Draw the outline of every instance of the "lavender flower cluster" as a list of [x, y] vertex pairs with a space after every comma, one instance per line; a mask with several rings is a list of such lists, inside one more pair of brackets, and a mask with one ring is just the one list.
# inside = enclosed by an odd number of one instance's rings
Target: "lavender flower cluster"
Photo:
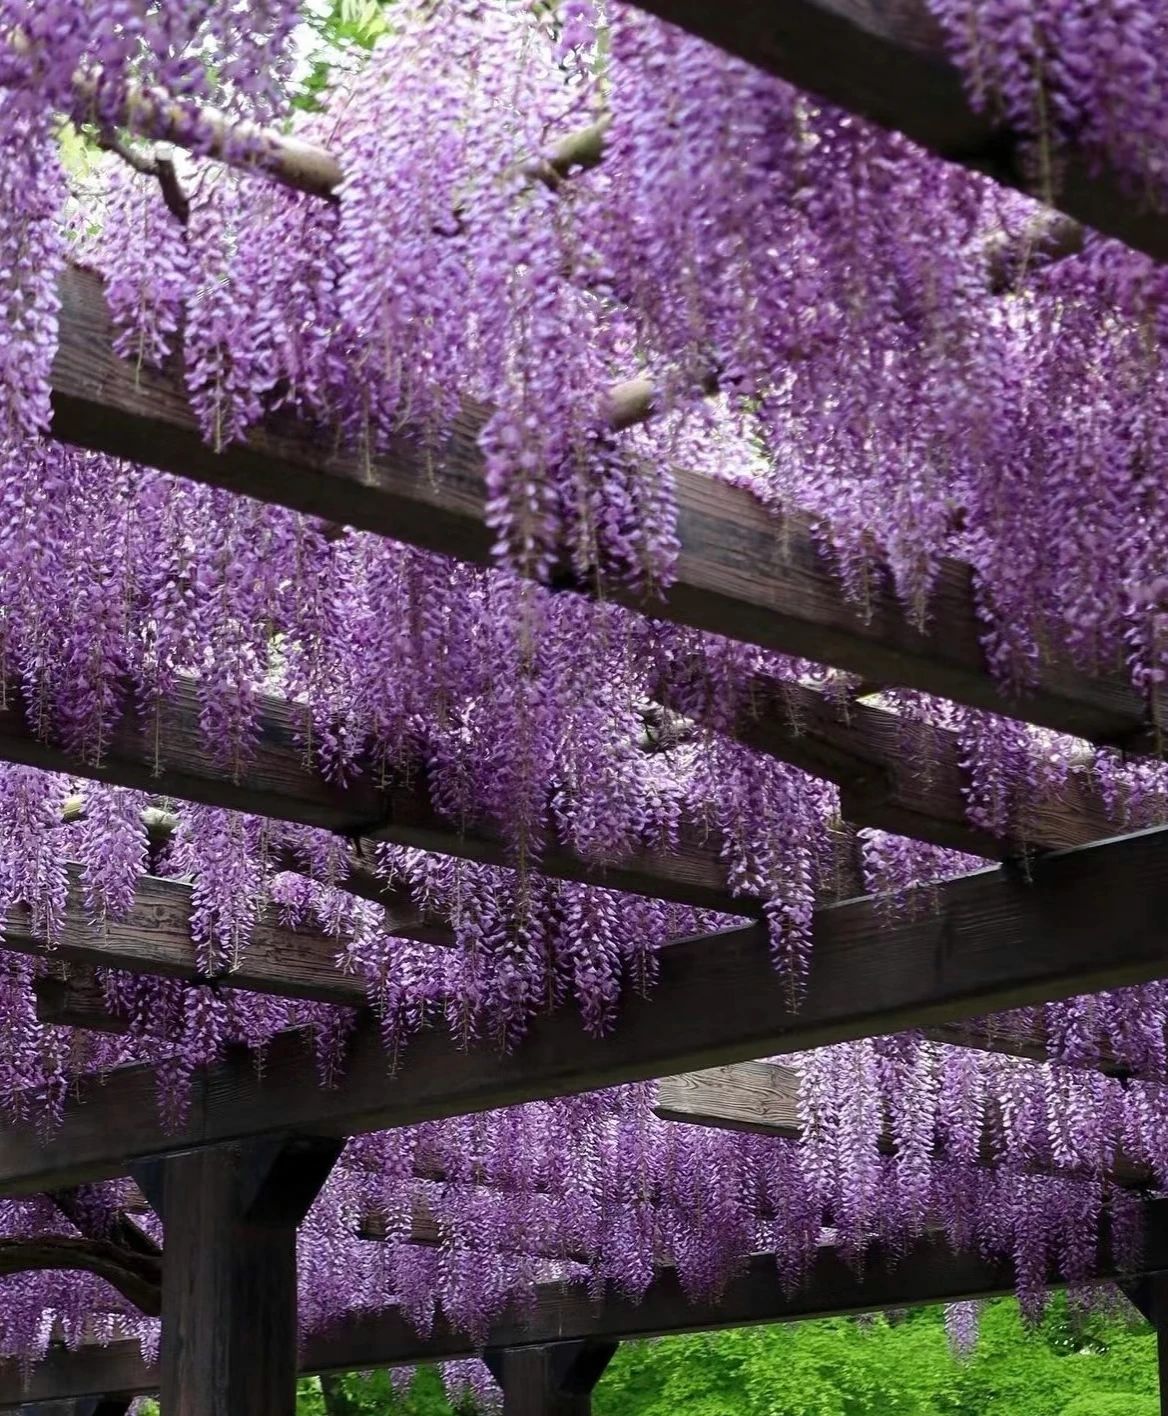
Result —
[[[573, 999], [594, 1033], [612, 1026], [623, 988], [651, 986], [659, 945], [724, 918], [540, 875], [541, 854], [558, 842], [599, 866], [703, 834], [722, 851], [730, 891], [765, 905], [778, 960], [797, 979], [807, 960], [812, 910], [840, 878], [836, 789], [733, 740], [757, 676], [833, 689], [823, 669], [632, 615], [609, 592], [667, 588], [678, 563], [673, 467], [744, 486], [774, 512], [777, 556], [786, 514], [808, 512], [846, 592], [861, 607], [883, 573], [919, 621], [947, 556], [972, 564], [990, 664], [1005, 685], [1026, 685], [1053, 642], [1089, 671], [1125, 665], [1154, 706], [1168, 670], [1164, 448], [1168, 393], [1164, 277], [1144, 259], [1092, 236], [1079, 256], [997, 279], [993, 253], [1032, 230], [1039, 211], [623, 5], [568, 4], [558, 19], [498, 0], [404, 3], [368, 67], [301, 130], [332, 145], [347, 175], [335, 205], [205, 161], [194, 105], [210, 98], [252, 118], [279, 108], [296, 6], [274, 2], [191, 7], [0, 0], [0, 680], [38, 732], [98, 766], [126, 718], [159, 732], [166, 702], [190, 693], [205, 746], [246, 777], [268, 692], [293, 702], [305, 758], [336, 783], [421, 781], [451, 827], [484, 824], [509, 844], [514, 869], [478, 866], [383, 846], [370, 866], [449, 918], [456, 949], [395, 939], [377, 908], [342, 891], [343, 848], [325, 834], [180, 802], [164, 849], [147, 839], [148, 796], [17, 767], [0, 770], [0, 916], [21, 908], [50, 942], [70, 905], [101, 921], [126, 915], [146, 871], [191, 882], [191, 932], [207, 975], [228, 974], [267, 909], [336, 938], [338, 966], [365, 981], [394, 1059], [419, 1027], [442, 1023], [459, 1041], [514, 1046], [539, 1010]], [[797, 1284], [828, 1229], [852, 1259], [932, 1230], [1014, 1259], [1031, 1310], [1052, 1263], [1071, 1281], [1089, 1274], [1101, 1214], [1125, 1255], [1135, 1241], [1132, 1197], [1103, 1178], [1120, 1153], [1168, 1184], [1164, 987], [1154, 984], [992, 1021], [1045, 1039], [1046, 1067], [891, 1038], [804, 1057], [801, 1143], [668, 1128], [636, 1089], [354, 1141], [302, 1235], [303, 1311], [310, 1326], [397, 1301], [423, 1330], [438, 1309], [473, 1332], [542, 1277], [562, 1275], [639, 1294], [664, 1254], [693, 1293], [713, 1293], [758, 1246]], [[467, 421], [477, 426], [499, 563], [487, 571], [54, 443], [48, 437], [59, 274], [70, 255], [101, 270], [124, 357], [145, 368], [181, 350], [190, 401], [209, 444], [222, 449], [275, 411], [371, 463], [406, 437], [430, 457], [439, 486]], [[1041, 155], [1075, 145], [1156, 191], [1160, 120], [1137, 6], [936, 2], [959, 62]], [[180, 1114], [192, 1069], [295, 1024], [313, 1028], [325, 1079], [343, 1065], [347, 1010], [107, 971], [102, 986], [129, 1031], [110, 1037], [39, 1024], [31, 987], [46, 962], [0, 953], [0, 1110], [7, 1121], [52, 1124], [75, 1077], [135, 1060], [156, 1065], [167, 1115]], [[974, 825], [1011, 840], [1068, 781], [1089, 779], [1127, 828], [1165, 820], [1165, 769], [891, 687], [885, 709], [959, 734]], [[182, 224], [152, 181], [111, 161], [98, 210], [79, 220], [55, 147], [53, 112], [116, 129], [145, 90], [190, 118], [189, 221]], [[52, 1330], [157, 1333], [91, 1281], [26, 1274], [0, 1316], [0, 1351], [38, 1352]], [[971, 863], [955, 853], [867, 830], [859, 838], [864, 879], [898, 909]], [[603, 160], [591, 171], [550, 175], [532, 159], [606, 112]], [[652, 417], [616, 430], [605, 390], [633, 374], [653, 381]], [[36, 1201], [1, 1205], [5, 1233], [39, 1232], [56, 1222]], [[419, 1193], [439, 1219], [438, 1249], [403, 1242]], [[677, 743], [645, 743], [646, 709], [685, 715]], [[384, 1245], [353, 1240], [355, 1217], [372, 1206], [390, 1223]], [[442, 1180], [417, 1178], [418, 1151], [440, 1154]], [[1127, 1086], [1088, 1068], [1104, 1059], [1137, 1079]], [[595, 597], [553, 594], [564, 573]]]

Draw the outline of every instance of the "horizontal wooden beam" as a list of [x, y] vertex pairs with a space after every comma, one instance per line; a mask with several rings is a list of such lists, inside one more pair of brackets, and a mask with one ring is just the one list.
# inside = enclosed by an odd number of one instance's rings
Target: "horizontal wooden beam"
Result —
[[[191, 888], [187, 883], [147, 876], [139, 880], [134, 908], [124, 919], [106, 918], [99, 930], [87, 919], [78, 867], [70, 867], [67, 903], [60, 940], [50, 949], [41, 935], [28, 927], [26, 910], [18, 909], [3, 928], [3, 947], [13, 951], [56, 959], [87, 967], [100, 966], [198, 981], [207, 977], [198, 969], [196, 949], [190, 937]], [[360, 978], [342, 973], [338, 960], [339, 941], [320, 932], [290, 930], [268, 916], [260, 920], [236, 967], [222, 978], [231, 986], [282, 996], [354, 1006], [367, 1003], [367, 993]], [[50, 979], [40, 1006], [50, 1011], [46, 1020], [93, 1027], [79, 1018], [51, 1016], [59, 996]]]
[[805, 994], [793, 1009], [788, 982], [774, 971], [764, 928], [758, 924], [677, 943], [661, 951], [658, 983], [647, 997], [627, 997], [612, 1035], [590, 1038], [576, 1015], [566, 1011], [534, 1019], [524, 1042], [508, 1055], [461, 1049], [439, 1030], [425, 1031], [410, 1043], [398, 1073], [391, 1077], [377, 1027], [369, 1022], [354, 1034], [344, 1075], [335, 1089], [319, 1090], [310, 1053], [298, 1034], [280, 1036], [265, 1051], [262, 1073], [246, 1055], [196, 1074], [189, 1114], [178, 1131], [167, 1131], [157, 1119], [154, 1075], [149, 1067], [128, 1068], [82, 1090], [58, 1129], [45, 1137], [24, 1129], [0, 1132], [0, 1192], [17, 1193], [57, 1188], [121, 1173], [132, 1159], [262, 1134], [346, 1135], [467, 1113], [955, 1020], [1164, 976], [1168, 883], [1168, 827], [1050, 856], [1036, 863], [1029, 880], [1006, 868], [976, 872], [939, 887], [933, 913], [890, 921], [881, 902], [866, 898], [823, 908], [814, 915], [814, 943]]
[[[43, 1024], [74, 1027], [113, 1034], [125, 1034], [129, 1028], [129, 1018], [110, 1011], [103, 991], [91, 965], [75, 964], [70, 966], [60, 965], [54, 974], [35, 978], [33, 982], [37, 1020]], [[46, 944], [43, 951], [46, 957], [53, 953]]]
[[798, 1139], [802, 1134], [799, 1104], [800, 1077], [797, 1069], [786, 1064], [751, 1061], [664, 1077], [658, 1081], [654, 1111], [659, 1118], [668, 1121]]
[[[1091, 679], [1054, 657], [1042, 666], [1034, 690], [1022, 698], [1005, 698], [986, 667], [969, 566], [946, 559], [939, 568], [926, 631], [916, 628], [879, 576], [864, 606], [851, 605], [819, 551], [809, 518], [793, 515], [779, 523], [750, 493], [683, 469], [676, 474], [681, 549], [676, 582], [664, 599], [626, 601], [661, 618], [847, 669], [871, 681], [906, 685], [984, 709], [1006, 713], [1098, 742], [1121, 743], [1133, 750], [1154, 750], [1144, 701], [1123, 677]], [[110, 318], [99, 280], [90, 273], [70, 269], [61, 282], [60, 344], [53, 374], [54, 437], [481, 565], [491, 564], [493, 537], [484, 521], [485, 479], [477, 438], [486, 410], [468, 405], [440, 449], [422, 449], [404, 436], [372, 462], [338, 447], [334, 437], [282, 416], [253, 431], [248, 441], [216, 453], [205, 444], [185, 396], [180, 369], [154, 371], [119, 359], [113, 354]]]
[[[733, 727], [734, 735], [749, 746], [839, 785], [842, 814], [848, 821], [992, 859], [1005, 857], [1027, 847], [1042, 850], [1089, 844], [1117, 833], [1122, 826], [1087, 772], [1073, 773], [1059, 790], [1025, 801], [1011, 834], [1001, 839], [971, 823], [968, 814], [970, 779], [962, 764], [963, 751], [956, 731], [915, 721], [857, 701], [841, 704], [809, 686], [761, 678], [756, 680]], [[703, 717], [700, 703], [694, 712]]]
[[[1033, 192], [1033, 167], [1026, 166], [1021, 139], [1002, 125], [995, 104], [975, 113], [967, 97], [965, 81], [947, 56], [942, 33], [925, 0], [785, 0], [781, 5], [759, 0], [637, 0], [641, 7], [837, 106], [904, 134], [942, 158], [984, 173], [1007, 186]], [[1153, 207], [1138, 190], [1072, 150], [1058, 157], [1057, 204], [1063, 212], [1160, 260], [1168, 259], [1168, 234]]]
[[[424, 1196], [415, 1196], [411, 1213], [409, 1229], [398, 1241], [429, 1248], [441, 1247], [446, 1240], [447, 1228]], [[483, 1247], [493, 1253], [503, 1250], [510, 1253], [532, 1255], [552, 1260], [571, 1261], [587, 1264], [592, 1261], [592, 1255], [582, 1250], [567, 1249], [553, 1240], [543, 1240], [538, 1235], [526, 1234], [511, 1246], [493, 1245]], [[359, 1217], [355, 1230], [355, 1237], [368, 1242], [386, 1242], [390, 1237], [391, 1231], [386, 1215], [375, 1211], [369, 1211]]]
[[[804, 1135], [799, 1110], [800, 1075], [797, 1068], [785, 1064], [754, 1061], [670, 1076], [659, 1081], [654, 1111], [658, 1117], [671, 1122], [795, 1139]], [[1152, 1183], [1153, 1176], [1146, 1166], [1135, 1165], [1120, 1153], [1107, 1170], [1107, 1178], [1122, 1186], [1143, 1187]], [[980, 1155], [982, 1164], [998, 1164], [999, 1152], [988, 1133], [982, 1134]], [[1075, 1167], [1046, 1161], [1025, 1166], [1029, 1169], [1065, 1175], [1080, 1173]], [[896, 1149], [893, 1134], [886, 1126], [878, 1142], [881, 1151], [892, 1155]]]
[[[107, 921], [102, 934], [80, 925], [77, 912], [81, 896], [74, 870], [71, 878], [65, 937], [51, 948], [38, 936], [11, 922], [4, 939], [4, 947], [54, 962], [59, 973], [34, 980], [37, 1017], [43, 1023], [85, 1028], [110, 1033], [125, 1033], [130, 1019], [108, 1010], [92, 972], [95, 967], [119, 967], [134, 972], [181, 978], [191, 982], [206, 981], [197, 966], [194, 944], [183, 933], [183, 902], [170, 898], [170, 883], [145, 878], [139, 885], [139, 906], [124, 920]], [[253, 945], [228, 973], [214, 976], [220, 986], [362, 1008], [371, 999], [361, 978], [338, 971], [336, 941], [313, 932], [290, 930], [264, 916], [254, 930]], [[1009, 1016], [966, 1019], [921, 1030], [931, 1040], [952, 1045], [1046, 1061], [1051, 1054], [1041, 1031], [1021, 1030]], [[425, 932], [437, 943], [453, 943], [449, 927], [444, 938], [439, 925], [426, 916]], [[1105, 1072], [1117, 1070], [1117, 1064], [1105, 1055], [1088, 1065]], [[442, 1174], [426, 1174], [419, 1178], [442, 1179]]]
[[[941, 1239], [926, 1239], [886, 1261], [876, 1250], [865, 1264], [861, 1277], [834, 1248], [822, 1248], [806, 1282], [792, 1293], [784, 1291], [771, 1256], [756, 1255], [715, 1301], [690, 1303], [674, 1271], [661, 1271], [639, 1304], [610, 1290], [593, 1300], [583, 1285], [547, 1284], [538, 1289], [532, 1302], [494, 1322], [481, 1347], [440, 1319], [426, 1338], [419, 1337], [396, 1307], [377, 1313], [354, 1313], [329, 1333], [308, 1336], [302, 1350], [301, 1373], [358, 1370], [475, 1356], [485, 1347], [506, 1347], [591, 1338], [625, 1340], [1006, 1295], [1015, 1290], [1013, 1265], [952, 1252]], [[28, 1401], [62, 1399], [101, 1393], [139, 1395], [156, 1389], [157, 1373], [145, 1365], [136, 1344], [121, 1341], [106, 1347], [56, 1348], [26, 1373], [15, 1359], [0, 1365], [0, 1409]], [[1168, 1218], [1163, 1200], [1148, 1203], [1143, 1271], [1168, 1271]], [[1099, 1278], [1115, 1277], [1115, 1269], [1105, 1260], [1097, 1268]]]
[[[308, 725], [304, 708], [268, 695], [258, 703], [258, 745], [243, 774], [236, 774], [207, 747], [200, 726], [196, 684], [184, 679], [162, 703], [158, 723], [144, 724], [130, 708], [105, 742], [100, 766], [39, 738], [28, 722], [15, 691], [0, 709], [0, 759], [185, 800], [328, 829], [356, 840], [348, 876], [339, 883], [400, 913], [402, 931], [424, 939], [432, 936], [433, 919], [413, 909], [406, 891], [387, 890], [367, 866], [375, 842], [384, 841], [495, 864], [511, 863], [509, 845], [491, 827], [445, 821], [432, 805], [423, 775], [378, 785], [373, 772], [343, 788], [328, 783], [308, 762], [303, 742]], [[739, 915], [757, 914], [755, 903], [732, 897], [725, 883], [726, 868], [717, 851], [695, 831], [683, 834], [677, 850], [668, 855], [636, 850], [620, 861], [595, 865], [551, 841], [540, 855], [540, 870], [550, 877], [582, 881]], [[282, 863], [295, 869], [294, 858]]]

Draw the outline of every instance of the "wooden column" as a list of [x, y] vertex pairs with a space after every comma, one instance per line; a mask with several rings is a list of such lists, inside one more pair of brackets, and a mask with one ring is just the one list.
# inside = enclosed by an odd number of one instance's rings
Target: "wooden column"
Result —
[[587, 1340], [530, 1347], [487, 1349], [483, 1357], [504, 1394], [504, 1416], [590, 1416], [592, 1391], [617, 1349], [617, 1342]]
[[1119, 1286], [1132, 1303], [1157, 1331], [1157, 1352], [1160, 1398], [1160, 1409], [1163, 1416], [1168, 1416], [1168, 1271], [1143, 1276], [1139, 1279], [1122, 1282]]
[[337, 1140], [296, 1139], [250, 1142], [189, 1152], [134, 1166], [133, 1174], [162, 1218], [165, 1232], [162, 1295], [161, 1406], [167, 1416], [294, 1416], [297, 1367], [296, 1229], [329, 1173], [343, 1143]]

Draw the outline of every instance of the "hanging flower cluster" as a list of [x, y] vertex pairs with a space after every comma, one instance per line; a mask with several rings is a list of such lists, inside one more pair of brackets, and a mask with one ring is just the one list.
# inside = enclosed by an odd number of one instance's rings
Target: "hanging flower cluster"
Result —
[[[198, 965], [213, 981], [229, 977], [266, 913], [335, 938], [338, 968], [365, 983], [393, 1061], [419, 1028], [443, 1024], [459, 1042], [514, 1047], [538, 1012], [573, 1001], [594, 1034], [613, 1025], [622, 989], [651, 987], [658, 948], [727, 918], [604, 889], [603, 869], [642, 851], [665, 857], [698, 835], [723, 855], [728, 897], [763, 906], [777, 959], [797, 981], [808, 957], [813, 907], [850, 875], [905, 909], [970, 859], [869, 830], [854, 862], [841, 860], [837, 790], [737, 740], [760, 679], [847, 697], [819, 667], [657, 624], [613, 604], [612, 591], [647, 604], [677, 573], [676, 467], [746, 488], [775, 513], [775, 556], [783, 555], [783, 517], [808, 516], [849, 597], [861, 608], [885, 574], [918, 622], [949, 556], [972, 565], [990, 663], [1004, 684], [1025, 686], [1054, 642], [1088, 671], [1127, 667], [1154, 704], [1168, 669], [1163, 460], [1168, 391], [1164, 277], [1100, 239], [1047, 271], [997, 270], [995, 252], [1034, 222], [1035, 209], [624, 5], [571, 4], [556, 18], [500, 0], [403, 3], [371, 63], [302, 132], [329, 141], [347, 175], [333, 204], [192, 158], [185, 224], [150, 180], [111, 162], [94, 230], [69, 210], [50, 114], [117, 129], [142, 84], [181, 110], [212, 97], [243, 117], [278, 106], [295, 5], [181, 7], [0, 1], [0, 682], [6, 707], [96, 771], [128, 728], [144, 728], [166, 763], [166, 713], [189, 702], [199, 740], [236, 779], [245, 779], [271, 705], [310, 765], [355, 793], [422, 783], [441, 821], [504, 841], [508, 869], [382, 846], [363, 864], [446, 921], [446, 945], [398, 939], [379, 906], [342, 890], [349, 850], [327, 834], [15, 767], [0, 772], [0, 907], [52, 943], [71, 908], [101, 923], [126, 916], [143, 873], [188, 880]], [[301, 1257], [309, 1327], [396, 1302], [423, 1331], [439, 1311], [472, 1334], [549, 1275], [643, 1294], [659, 1261], [675, 1264], [689, 1293], [714, 1295], [754, 1248], [772, 1252], [789, 1288], [805, 1277], [826, 1234], [852, 1260], [940, 1228], [956, 1246], [1012, 1256], [1028, 1308], [1053, 1269], [1076, 1283], [1092, 1272], [1101, 1215], [1121, 1256], [1134, 1253], [1134, 1200], [1108, 1176], [1121, 1159], [1168, 1184], [1164, 987], [1155, 984], [987, 1020], [988, 1035], [1046, 1049], [1047, 1067], [896, 1037], [804, 1057], [801, 1143], [667, 1127], [639, 1087], [354, 1141], [304, 1229]], [[71, 253], [103, 274], [122, 356], [145, 369], [181, 350], [190, 402], [209, 445], [221, 450], [279, 412], [368, 473], [407, 439], [443, 482], [481, 466], [498, 563], [483, 570], [48, 440], [59, 275]], [[341, 1069], [351, 1010], [108, 971], [101, 983], [125, 1034], [74, 1033], [37, 1022], [31, 985], [53, 962], [0, 953], [0, 1107], [6, 1120], [52, 1124], [76, 1075], [141, 1060], [156, 1065], [166, 1115], [178, 1119], [192, 1070], [295, 1025], [313, 1029], [324, 1079]], [[1042, 156], [1072, 142], [1156, 191], [1146, 157], [1161, 123], [1132, 6], [982, 5], [973, 42], [969, 6], [936, 0], [961, 62]], [[1086, 782], [1120, 827], [1164, 820], [1165, 769], [890, 687], [884, 710], [957, 733], [973, 826], [1013, 842], [1046, 801]], [[8, 1280], [21, 1298], [0, 1322], [0, 1351], [41, 1351], [55, 1320], [75, 1338], [108, 1307], [106, 1329], [152, 1335], [93, 1286], [38, 1276]], [[601, 120], [603, 149], [573, 171], [550, 160], [560, 137]], [[589, 863], [599, 884], [553, 881], [538, 868], [557, 849]], [[26, 1203], [2, 1206], [5, 1232], [32, 1232], [54, 1221]], [[419, 1199], [438, 1227], [438, 1245], [409, 1242]], [[379, 1245], [353, 1237], [372, 1211], [389, 1237]], [[628, 418], [613, 385], [644, 378]], [[165, 841], [147, 826], [167, 806]]]
[[[1114, 303], [1115, 286], [1149, 283], [1138, 262], [1109, 277], [1085, 254], [1011, 295], [995, 280], [995, 254], [1034, 220], [1034, 208], [620, 3], [603, 14], [576, 5], [562, 22], [493, 0], [405, 6], [367, 67], [304, 132], [328, 138], [348, 175], [336, 206], [215, 167], [198, 172], [184, 230], [149, 178], [117, 174], [92, 259], [108, 274], [125, 353], [155, 362], [184, 320], [184, 360], [193, 403], [213, 445], [239, 438], [268, 408], [291, 405], [369, 457], [405, 434], [432, 450], [437, 471], [471, 402], [492, 408], [480, 430], [493, 523], [508, 564], [530, 577], [623, 578], [645, 588], [669, 582], [675, 557], [670, 466], [687, 465], [748, 486], [779, 511], [801, 508], [818, 518], [847, 588], [862, 603], [878, 556], [913, 615], [926, 617], [930, 588], [946, 554], [967, 558], [977, 571], [993, 665], [1006, 680], [1024, 683], [1053, 635], [1087, 668], [1110, 668], [1129, 655], [1142, 687], [1155, 687], [1160, 666], [1156, 481], [1147, 475], [1162, 418], [1160, 357], [1131, 298]], [[1058, 5], [937, 6], [950, 31], [975, 45], [965, 62], [1024, 132], [1033, 101], [1017, 96], [1011, 75], [1042, 73], [1026, 45], [1059, 54], [1065, 72], [1035, 80], [1070, 131], [1127, 134], [1141, 155], [1155, 130], [1153, 53], [1131, 8], [1102, 16]], [[118, 6], [84, 34], [77, 5], [61, 3], [11, 63], [6, 90], [40, 133], [36, 173], [51, 172], [41, 114], [93, 48], [114, 91], [140, 70], [187, 98], [211, 81], [168, 68], [170, 55], [229, 45], [241, 68], [222, 80], [256, 102], [280, 77], [292, 11], [273, 6], [245, 15], [265, 58], [251, 67], [239, 7], [212, 7], [204, 37], [123, 24]], [[54, 276], [63, 254], [64, 227], [53, 249], [18, 266], [38, 273], [27, 316], [11, 325], [10, 432], [45, 424]], [[59, 196], [19, 177], [30, 147], [15, 125], [12, 231], [48, 246]], [[641, 373], [657, 388], [639, 427], [615, 431], [606, 388]], [[608, 124], [583, 173], [548, 165], [557, 140], [605, 112]], [[1092, 518], [1076, 515], [1087, 465], [1092, 469]], [[1122, 102], [1144, 114], [1141, 127], [1115, 117]], [[126, 52], [103, 55], [107, 32]]]
[[975, 107], [1001, 119], [1025, 142], [1035, 184], [1047, 200], [1057, 199], [1067, 159], [1075, 152], [1094, 167], [1106, 164], [1131, 188], [1162, 203], [1168, 193], [1166, 173], [1160, 156], [1168, 129], [1160, 63], [1168, 14], [1160, 0], [1094, 6], [1087, 0], [928, 0], [928, 6], [943, 28], [951, 55], [962, 69]]
[[[1084, 1286], [1102, 1263], [1138, 1263], [1141, 1199], [1112, 1177], [1122, 1147], [1124, 1165], [1146, 1164], [1153, 1184], [1165, 1183], [1164, 1159], [1145, 1154], [1156, 1123], [1115, 1079], [935, 1046], [908, 1037], [832, 1048], [800, 1058], [803, 1138], [774, 1138], [686, 1126], [654, 1117], [652, 1086], [629, 1087], [357, 1138], [351, 1141], [299, 1233], [300, 1315], [306, 1333], [326, 1331], [353, 1315], [398, 1308], [423, 1338], [439, 1316], [478, 1343], [505, 1308], [519, 1309], [539, 1283], [564, 1282], [641, 1298], [661, 1267], [672, 1267], [694, 1301], [713, 1301], [753, 1253], [772, 1253], [782, 1288], [794, 1295], [828, 1246], [858, 1269], [870, 1254], [896, 1255], [920, 1239], [1011, 1260], [1026, 1311], [1037, 1314], [1049, 1278]], [[69, 1287], [39, 1274], [6, 1279], [0, 1353], [31, 1358], [42, 1352], [54, 1321], [70, 1341], [136, 1334], [153, 1354], [158, 1326], [89, 1278]], [[4, 1201], [0, 1224], [10, 1237], [71, 1232], [52, 1200]], [[83, 1199], [96, 1227], [128, 1201], [126, 1181], [97, 1186]], [[156, 1241], [166, 1242], [157, 1220], [148, 1213], [134, 1217]], [[954, 1315], [958, 1333], [968, 1333], [969, 1313]], [[1109, 1238], [1096, 1238], [1103, 1216]]]

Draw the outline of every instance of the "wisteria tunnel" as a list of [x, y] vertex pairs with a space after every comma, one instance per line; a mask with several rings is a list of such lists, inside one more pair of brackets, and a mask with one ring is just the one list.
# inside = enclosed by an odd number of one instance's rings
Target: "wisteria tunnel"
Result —
[[448, 1382], [515, 1416], [582, 1416], [617, 1344], [632, 1338], [943, 1302], [959, 1330], [986, 1296], [1013, 1293], [1030, 1316], [1060, 1287], [1084, 1304], [1127, 1298], [1168, 1341], [1168, 0], [385, 0], [370, 44], [320, 44], [322, 0], [0, 0], [0, 1409], [116, 1416], [151, 1396], [166, 1416], [291, 1416], [298, 1375], [441, 1363]]

